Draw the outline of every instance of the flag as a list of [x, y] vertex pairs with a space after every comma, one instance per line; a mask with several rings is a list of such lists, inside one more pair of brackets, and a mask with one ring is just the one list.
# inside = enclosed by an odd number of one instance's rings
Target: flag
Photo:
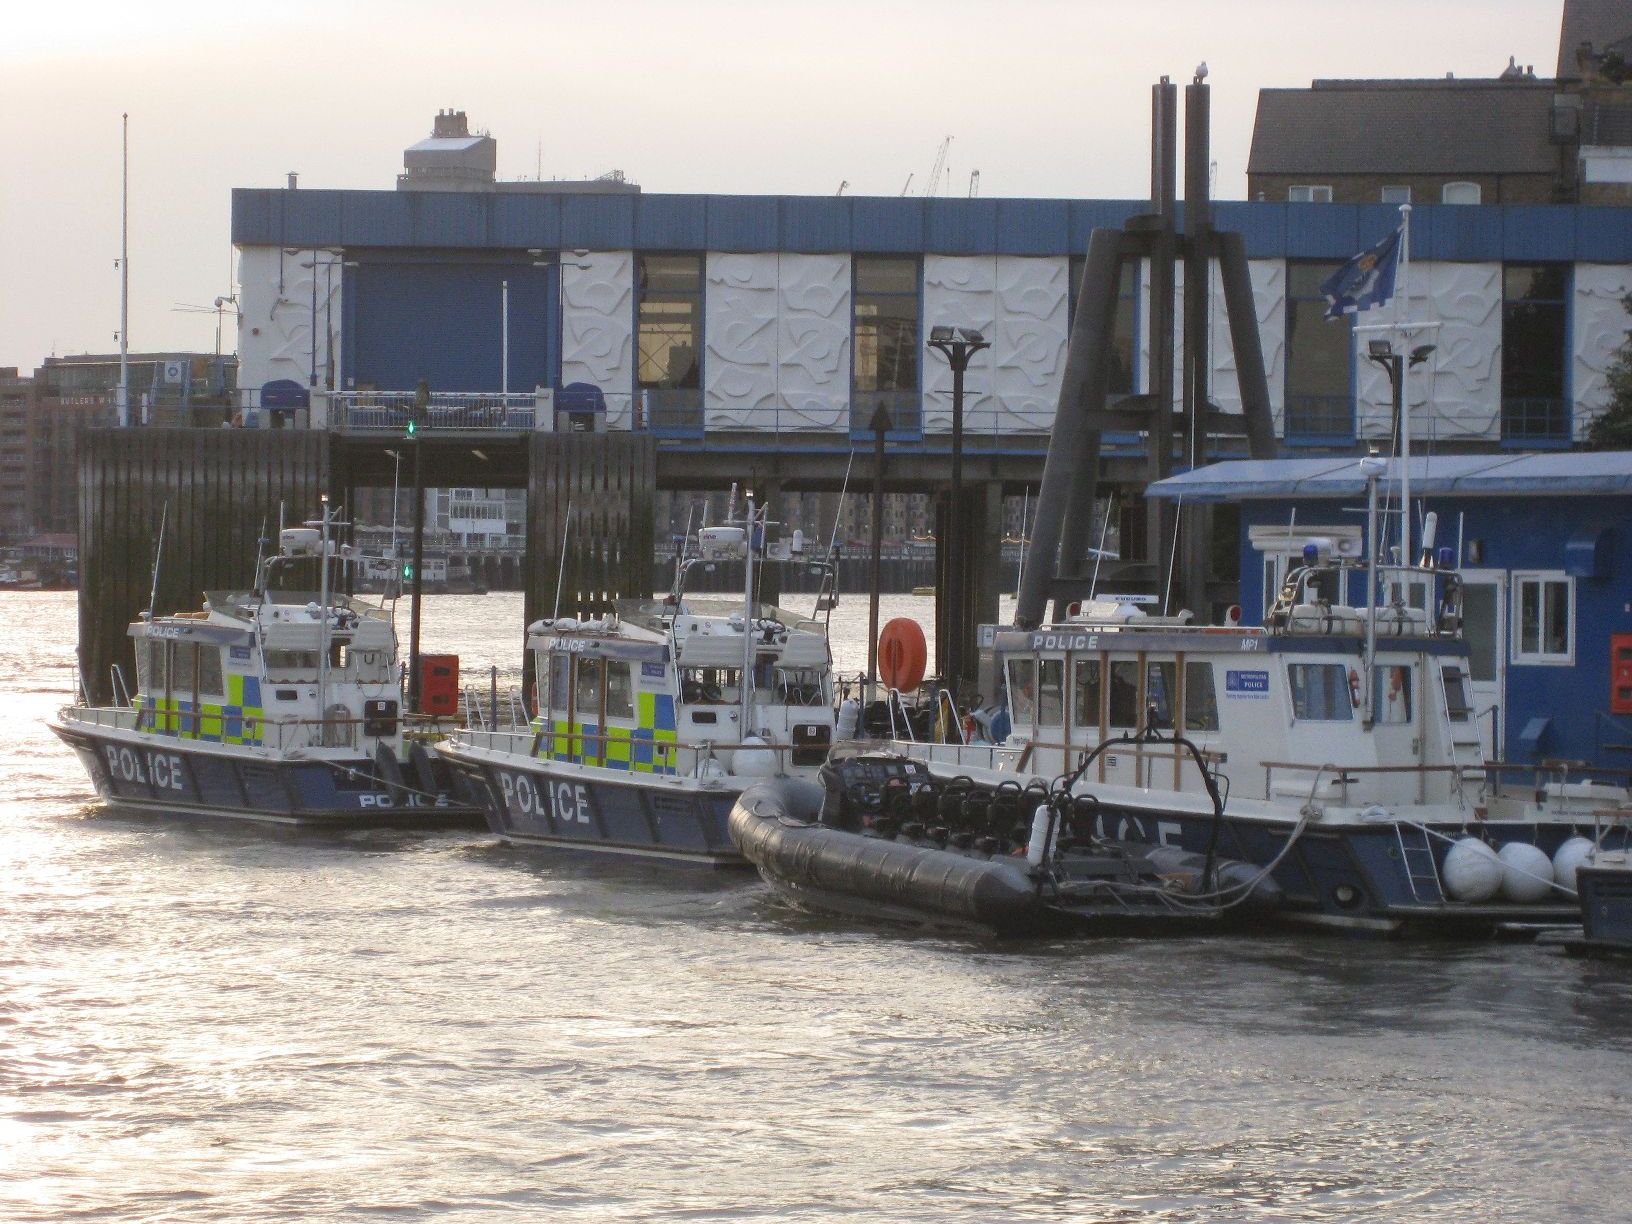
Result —
[[1326, 318], [1333, 319], [1384, 304], [1393, 296], [1400, 249], [1401, 231], [1397, 228], [1375, 246], [1353, 257], [1321, 285], [1321, 292], [1329, 301]]

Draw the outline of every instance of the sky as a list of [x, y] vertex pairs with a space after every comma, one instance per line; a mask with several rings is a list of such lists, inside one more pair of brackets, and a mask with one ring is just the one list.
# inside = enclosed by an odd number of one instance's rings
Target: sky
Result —
[[[209, 305], [231, 287], [230, 190], [280, 185], [295, 170], [303, 187], [393, 189], [404, 147], [427, 135], [436, 110], [452, 106], [497, 138], [500, 178], [592, 176], [616, 168], [650, 192], [781, 194], [900, 194], [910, 172], [913, 194], [922, 194], [942, 139], [953, 137], [940, 194], [965, 195], [978, 167], [981, 196], [1128, 198], [1148, 193], [1149, 86], [1165, 73], [1182, 85], [1202, 60], [1209, 64], [1218, 197], [1242, 199], [1257, 91], [1326, 77], [1493, 76], [1514, 56], [1547, 77], [1555, 66], [1561, 0], [891, 0], [334, 0], [245, 5], [199, 0], [23, 0], [0, 19], [0, 365], [33, 369], [45, 355], [117, 351], [121, 113], [129, 113], [131, 350], [214, 349], [216, 315], [176, 309]], [[230, 316], [223, 347], [235, 347]]]

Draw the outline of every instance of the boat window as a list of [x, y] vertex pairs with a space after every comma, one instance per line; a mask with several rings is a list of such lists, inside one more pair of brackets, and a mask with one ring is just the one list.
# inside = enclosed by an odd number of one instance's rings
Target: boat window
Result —
[[1063, 726], [1064, 694], [1064, 660], [1060, 658], [1046, 658], [1039, 661], [1039, 699], [1038, 724], [1054, 727]]
[[195, 673], [195, 657], [196, 647], [190, 643], [176, 643], [172, 657], [171, 680], [171, 690], [184, 691], [192, 691], [194, 687]]
[[224, 693], [222, 678], [221, 649], [212, 645], [201, 645], [199, 648], [196, 692], [201, 695], [220, 696]]
[[316, 672], [319, 664], [319, 653], [315, 651], [307, 651], [268, 649], [264, 652], [266, 673], [269, 679], [297, 672]]
[[682, 701], [691, 704], [732, 704], [738, 700], [741, 668], [708, 667], [704, 668], [682, 668], [680, 672]]
[[1119, 728], [1136, 728], [1139, 724], [1139, 664], [1132, 660], [1112, 661], [1110, 672], [1109, 726]]
[[634, 717], [633, 698], [633, 687], [630, 662], [623, 660], [607, 660], [605, 664], [606, 682], [605, 714], [609, 718], [621, 718], [628, 719]]
[[1379, 665], [1374, 670], [1375, 697], [1374, 723], [1387, 725], [1406, 724], [1412, 721], [1411, 667], [1407, 665]]
[[1146, 725], [1170, 731], [1173, 725], [1173, 710], [1176, 703], [1176, 664], [1172, 662], [1152, 662], [1147, 664], [1147, 682], [1145, 703], [1149, 716]]
[[1010, 659], [1008, 667], [1008, 688], [1012, 723], [1017, 727], [1032, 725], [1036, 712], [1036, 690], [1035, 686], [1036, 660], [1028, 658]]
[[1185, 683], [1185, 730], [1190, 731], [1219, 731], [1219, 719], [1212, 664], [1204, 661], [1191, 661], [1186, 664]]
[[1098, 727], [1100, 719], [1100, 705], [1101, 683], [1100, 663], [1098, 659], [1078, 659], [1075, 663], [1073, 721], [1074, 726]]
[[365, 650], [357, 651], [348, 649], [348, 663], [354, 665], [356, 678], [363, 682], [385, 682], [391, 679], [387, 652], [383, 650]]
[[1353, 707], [1346, 666], [1340, 663], [1321, 664], [1289, 664], [1287, 669], [1295, 719], [1307, 721], [1347, 721], [1351, 719]]
[[823, 669], [813, 668], [778, 668], [776, 672], [777, 703], [790, 706], [820, 706], [825, 704], [825, 692]]
[[575, 684], [575, 711], [581, 719], [585, 716], [598, 721], [600, 714], [602, 675], [601, 659], [580, 656], [577, 661]]
[[146, 693], [161, 693], [167, 686], [166, 650], [167, 644], [161, 641], [146, 640], [138, 643], [136, 652], [139, 691]]
[[1453, 722], [1468, 722], [1471, 712], [1471, 703], [1469, 699], [1465, 675], [1459, 666], [1442, 666], [1441, 672], [1444, 686], [1447, 717]]
[[565, 715], [569, 712], [569, 704], [571, 656], [563, 653], [553, 653], [549, 655], [550, 681], [549, 701], [552, 712]]

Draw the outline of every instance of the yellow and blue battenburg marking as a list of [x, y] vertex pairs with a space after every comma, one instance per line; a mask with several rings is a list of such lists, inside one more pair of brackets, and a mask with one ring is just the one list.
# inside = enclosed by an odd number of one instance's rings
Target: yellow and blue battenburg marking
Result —
[[264, 710], [262, 706], [259, 677], [230, 674], [226, 677], [227, 699], [224, 703], [199, 702], [178, 697], [138, 695], [137, 706], [146, 711], [148, 726], [157, 733], [180, 738], [247, 746], [260, 746], [263, 742]]
[[540, 758], [642, 773], [675, 774], [677, 729], [673, 695], [640, 692], [637, 696], [636, 724], [633, 728], [609, 726], [604, 730], [595, 724], [572, 724], [565, 718], [550, 719], [547, 734], [543, 718], [534, 719], [534, 730], [541, 735], [538, 754]]

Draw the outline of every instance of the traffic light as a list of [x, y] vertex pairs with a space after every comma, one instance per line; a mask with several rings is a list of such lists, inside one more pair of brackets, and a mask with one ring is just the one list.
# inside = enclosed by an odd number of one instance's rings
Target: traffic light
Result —
[[405, 427], [405, 436], [410, 439], [415, 438], [417, 431], [417, 421], [414, 417], [410, 417], [407, 421]]
[[402, 576], [405, 581], [411, 581], [413, 577], [413, 564], [410, 560], [403, 563], [402, 572]]

